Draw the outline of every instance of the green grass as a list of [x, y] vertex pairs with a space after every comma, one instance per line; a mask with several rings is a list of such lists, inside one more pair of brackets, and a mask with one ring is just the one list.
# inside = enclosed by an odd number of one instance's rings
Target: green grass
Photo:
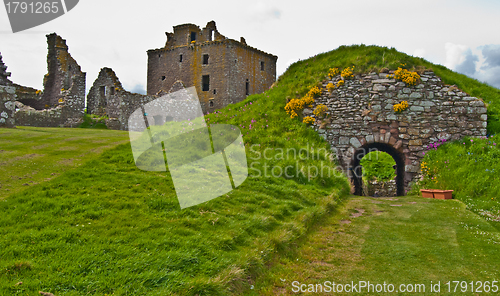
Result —
[[[124, 132], [89, 129], [74, 129], [75, 136], [36, 136], [10, 135], [7, 143], [15, 143], [1, 151], [19, 158], [5, 168], [23, 178], [40, 165], [26, 157], [40, 146], [54, 146], [42, 163], [44, 170], [33, 186], [25, 187], [13, 183], [8, 194], [0, 204], [0, 295], [33, 294], [40, 290], [65, 295], [218, 295], [239, 294], [249, 289], [253, 278], [264, 271], [269, 258], [286, 251], [289, 246], [306, 234], [318, 220], [333, 211], [349, 190], [348, 180], [334, 169], [335, 165], [330, 159], [329, 145], [311, 128], [296, 119], [290, 119], [284, 110], [286, 99], [302, 95], [325, 78], [329, 68], [355, 65], [355, 72], [374, 71], [383, 67], [393, 69], [405, 62], [408, 68], [433, 68], [447, 83], [454, 84], [486, 101], [494, 115], [499, 98], [497, 90], [446, 69], [386, 48], [370, 46], [350, 46], [341, 48], [292, 65], [273, 88], [263, 94], [250, 96], [244, 101], [227, 107], [207, 116], [210, 124], [227, 123], [239, 126], [242, 131], [250, 167], [248, 179], [237, 189], [216, 199], [180, 211], [169, 173], [140, 171], [134, 164], [129, 143], [121, 145], [98, 156], [83, 159], [79, 156], [87, 152], [94, 136], [101, 135], [105, 138], [124, 137]], [[65, 155], [57, 150], [59, 142], [68, 142], [78, 136], [78, 154]], [[58, 161], [74, 158], [80, 165], [69, 170]], [[495, 116], [490, 116], [489, 131], [495, 131]], [[54, 172], [61, 174], [48, 181]], [[108, 140], [115, 145], [119, 141]], [[21, 280], [23, 285], [14, 285]]]
[[393, 167], [396, 164], [393, 158], [388, 154], [384, 152], [378, 151], [374, 151], [367, 154], [361, 159], [360, 164], [363, 168], [363, 181], [366, 182], [374, 179], [383, 182], [390, 180], [396, 177], [395, 170]]
[[[334, 169], [336, 164], [329, 160], [329, 145], [312, 129], [298, 121], [290, 119], [283, 110], [285, 101], [277, 88], [264, 94], [251, 96], [244, 101], [209, 115], [207, 119], [210, 123], [229, 123], [240, 127], [246, 146], [250, 177], [236, 190], [203, 204], [180, 210], [170, 175], [166, 173], [141, 171], [135, 166], [129, 144], [119, 146], [53, 179], [8, 196], [0, 205], [0, 211], [4, 214], [0, 219], [0, 295], [30, 294], [40, 290], [65, 295], [218, 295], [238, 294], [249, 287], [247, 280], [264, 270], [268, 258], [305, 234], [317, 220], [333, 210], [338, 202], [346, 196], [349, 190], [347, 179]], [[113, 132], [88, 129], [74, 129], [88, 133]], [[14, 285], [22, 280], [22, 285]]]
[[465, 138], [461, 140], [441, 145], [436, 149], [433, 148], [427, 152], [423, 160], [424, 166], [423, 170], [424, 174], [424, 179], [412, 188], [415, 193], [421, 188], [442, 189], [449, 189], [454, 190], [454, 197], [464, 202], [467, 206], [467, 208], [483, 216], [499, 229], [500, 229], [500, 157], [500, 135], [487, 138]]
[[[129, 145], [121, 145], [97, 158], [48, 182], [11, 196], [0, 203], [0, 211], [4, 214], [0, 218], [0, 255], [2, 259], [0, 270], [0, 295], [10, 295], [32, 293], [39, 290], [55, 292], [59, 295], [101, 295], [105, 294], [128, 295], [224, 295], [242, 285], [249, 272], [263, 268], [266, 258], [306, 232], [315, 221], [335, 206], [345, 191], [343, 187], [320, 189], [312, 185], [301, 185], [294, 181], [276, 178], [250, 178], [239, 188], [226, 195], [203, 204], [180, 211], [171, 180], [167, 173], [139, 171], [134, 165]], [[20, 286], [13, 285], [20, 281], [24, 283]]]
[[11, 194], [21, 191], [30, 186], [45, 182], [68, 170], [78, 166], [107, 149], [128, 142], [128, 132], [116, 131], [96, 131], [84, 129], [56, 128], [18, 127], [11, 129], [0, 129], [0, 168], [2, 172], [0, 176], [0, 200]]
[[[409, 196], [396, 198], [383, 198], [353, 197], [338, 208], [335, 214], [321, 221], [315, 230], [301, 239], [300, 244], [273, 258], [272, 263], [267, 273], [253, 281], [254, 288], [244, 295], [301, 295], [313, 293], [293, 293], [298, 290], [291, 284], [295, 281], [308, 285], [322, 284], [327, 281], [343, 284], [359, 283], [359, 281], [368, 281], [373, 284], [393, 284], [396, 292], [401, 284], [409, 285], [424, 284], [426, 290], [415, 295], [479, 295], [471, 292], [470, 282], [475, 282], [497, 281], [496, 285], [500, 288], [500, 266], [492, 263], [500, 261], [500, 233], [485, 220], [466, 209], [466, 205], [457, 200], [440, 200], [424, 199], [420, 197]], [[462, 292], [460, 285], [455, 292], [448, 292], [447, 281], [457, 281], [469, 283], [468, 291]], [[430, 285], [441, 282], [441, 293], [430, 293]], [[361, 294], [378, 295], [407, 295], [411, 293], [366, 293], [366, 287]], [[353, 293], [334, 293], [341, 295], [350, 295]], [[487, 295], [495, 295], [498, 293], [483, 293]], [[451, 283], [451, 290], [456, 286]]]

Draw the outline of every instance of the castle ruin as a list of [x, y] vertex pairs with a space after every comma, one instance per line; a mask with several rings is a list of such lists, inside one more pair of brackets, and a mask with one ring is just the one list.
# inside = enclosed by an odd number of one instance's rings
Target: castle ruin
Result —
[[0, 114], [8, 115], [6, 126], [13, 127], [14, 125], [25, 126], [50, 127], [77, 127], [82, 121], [85, 105], [85, 95], [86, 75], [69, 53], [66, 41], [56, 34], [52, 33], [46, 36], [48, 45], [47, 63], [48, 73], [44, 76], [43, 91], [13, 83], [6, 78], [11, 75], [5, 71], [6, 67], [0, 59], [0, 97], [2, 97], [2, 108], [9, 110]]
[[2, 57], [0, 53], [0, 127], [14, 127], [15, 121], [14, 122], [15, 104], [15, 99], [16, 97], [15, 92], [16, 88], [12, 85], [14, 84], [8, 79], [12, 73], [6, 72], [7, 66], [3, 62]]
[[[128, 118], [137, 108], [170, 92], [174, 88], [179, 86], [188, 87], [195, 86], [204, 113], [241, 101], [251, 94], [260, 93], [268, 89], [276, 80], [276, 65], [277, 57], [248, 46], [242, 37], [240, 42], [226, 38], [218, 32], [214, 21], [210, 21], [202, 31], [198, 26], [191, 24], [185, 24], [174, 27], [174, 33], [166, 33], [167, 41], [164, 48], [148, 51], [148, 62], [147, 95], [132, 93], [124, 90], [114, 71], [110, 68], [102, 68], [87, 96], [87, 113], [105, 117], [107, 128], [128, 130]], [[155, 118], [155, 124], [163, 124], [168, 118]]]
[[227, 38], [218, 32], [215, 21], [210, 21], [203, 30], [193, 24], [184, 24], [173, 27], [174, 33], [167, 33], [167, 42], [163, 48], [150, 50], [148, 52], [147, 95], [153, 95], [168, 91], [175, 82], [180, 81], [187, 87], [195, 86], [204, 113], [241, 101], [249, 95], [264, 92], [276, 81], [276, 66], [277, 56], [269, 54], [247, 45], [243, 37], [238, 41]]

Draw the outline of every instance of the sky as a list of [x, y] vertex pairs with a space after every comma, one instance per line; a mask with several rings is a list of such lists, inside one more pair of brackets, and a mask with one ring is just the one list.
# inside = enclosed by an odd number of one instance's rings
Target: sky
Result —
[[46, 35], [54, 32], [66, 39], [70, 54], [87, 74], [87, 90], [91, 87], [101, 68], [109, 67], [114, 70], [126, 90], [145, 93], [147, 74], [147, 50], [163, 47], [166, 41], [165, 32], [173, 32], [173, 26], [186, 23], [193, 23], [203, 28], [209, 21], [214, 20], [220, 33], [229, 38], [237, 40], [244, 36], [248, 45], [278, 56], [277, 75], [281, 75], [291, 63], [334, 49], [342, 45], [361, 44], [394, 47], [399, 51], [426, 59], [500, 88], [500, 0], [420, 0], [416, 1], [394, 0], [321, 0], [298, 1], [294, 0], [240, 1], [236, 0], [182, 1], [81, 0], [76, 7], [61, 17], [42, 25], [22, 32], [12, 33], [6, 10], [0, 7], [0, 50], [13, 82], [39, 89], [43, 88], [43, 77], [47, 72], [46, 56], [47, 50]]

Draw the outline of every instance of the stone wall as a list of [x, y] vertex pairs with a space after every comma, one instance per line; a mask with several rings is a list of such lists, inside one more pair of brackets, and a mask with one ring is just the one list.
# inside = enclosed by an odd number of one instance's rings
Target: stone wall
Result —
[[15, 93], [16, 89], [12, 82], [7, 78], [10, 77], [10, 73], [6, 72], [7, 66], [3, 62], [2, 56], [0, 53], [0, 127], [14, 127], [15, 123], [14, 117], [15, 107], [15, 103], [16, 95]]
[[17, 85], [18, 105], [19, 110], [15, 113], [16, 125], [50, 127], [76, 127], [81, 123], [84, 112], [85, 104], [85, 95], [86, 73], [82, 72], [80, 67], [68, 52], [68, 47], [65, 40], [54, 33], [47, 35], [48, 50], [47, 59], [48, 72], [44, 78], [44, 88], [43, 92], [38, 92], [34, 89]]
[[[327, 119], [317, 119], [315, 129], [330, 143], [333, 150], [337, 152], [338, 161], [346, 170], [354, 182], [358, 193], [361, 189], [359, 160], [371, 149], [385, 151], [395, 158], [397, 170], [398, 195], [404, 194], [403, 189], [408, 191], [410, 182], [415, 180], [419, 171], [424, 149], [429, 145], [441, 139], [456, 140], [466, 136], [486, 136], [487, 117], [485, 104], [480, 100], [465, 93], [454, 86], [445, 85], [432, 71], [421, 73], [421, 81], [415, 86], [409, 87], [405, 83], [387, 78], [388, 73], [373, 73], [357, 76], [351, 80], [345, 80], [345, 85], [335, 89], [329, 94], [325, 86], [330, 82], [335, 84], [341, 79], [340, 74], [332, 80], [323, 82], [324, 90], [322, 96], [316, 100], [315, 105], [324, 104], [328, 106]], [[398, 114], [393, 111], [393, 105], [402, 101], [407, 101], [409, 105], [408, 109]], [[314, 117], [311, 109], [305, 109], [302, 114]]]
[[133, 112], [145, 104], [157, 98], [157, 96], [151, 96], [132, 93], [124, 90], [121, 83], [113, 70], [109, 68], [102, 68], [97, 78], [94, 82], [87, 96], [87, 113], [108, 117], [105, 124], [111, 129], [128, 130], [128, 119]]
[[16, 100], [15, 90], [16, 90], [14, 86], [0, 85], [0, 127], [14, 127], [15, 125], [14, 112], [15, 114], [15, 98]]
[[393, 180], [389, 180], [385, 182], [381, 182], [376, 180], [371, 181], [366, 185], [368, 186], [364, 186], [364, 192], [363, 192], [365, 196], [384, 197], [391, 197], [396, 196], [397, 192], [396, 180], [394, 178]]
[[[208, 112], [245, 99], [248, 94], [260, 93], [268, 89], [276, 80], [276, 65], [277, 57], [247, 45], [242, 37], [240, 42], [225, 37], [218, 32], [214, 21], [208, 23], [206, 27], [202, 29], [192, 24], [179, 25], [174, 27], [174, 33], [166, 33], [168, 39], [164, 48], [157, 49], [148, 51], [148, 62], [147, 95], [155, 95], [162, 91], [167, 92], [175, 82], [181, 81], [187, 87], [195, 86], [204, 112]], [[208, 86], [204, 88], [203, 76], [208, 76]]]

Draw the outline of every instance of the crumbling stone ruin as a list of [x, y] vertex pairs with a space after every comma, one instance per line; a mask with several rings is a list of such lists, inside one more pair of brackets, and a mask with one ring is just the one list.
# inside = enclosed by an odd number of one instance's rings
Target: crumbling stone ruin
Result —
[[14, 127], [15, 121], [14, 123], [15, 102], [16, 96], [15, 91], [16, 89], [12, 82], [8, 78], [12, 73], [6, 72], [7, 66], [3, 62], [2, 56], [0, 53], [0, 127]]
[[[128, 130], [128, 117], [138, 108], [151, 101], [156, 99], [180, 86], [185, 87], [195, 86], [204, 113], [241, 101], [248, 95], [265, 91], [276, 81], [276, 63], [277, 57], [248, 46], [242, 37], [241, 42], [226, 38], [217, 31], [215, 22], [211, 20], [202, 31], [197, 25], [187, 24], [174, 26], [174, 33], [166, 33], [167, 41], [164, 48], [148, 51], [148, 87], [147, 95], [136, 94], [125, 91], [113, 70], [109, 68], [102, 68], [87, 96], [87, 113], [105, 117], [108, 128]], [[168, 119], [164, 118], [155, 118], [155, 124], [161, 124]]]
[[106, 117], [106, 126], [111, 129], [128, 130], [128, 118], [137, 108], [157, 98], [157, 96], [150, 96], [133, 93], [124, 90], [121, 83], [112, 69], [108, 68], [102, 68], [97, 78], [89, 91], [87, 98], [87, 113], [96, 115]]
[[241, 101], [249, 95], [264, 92], [276, 81], [276, 66], [277, 56], [269, 54], [247, 45], [245, 39], [241, 38], [240, 42], [227, 38], [218, 32], [215, 21], [210, 21], [203, 30], [193, 24], [184, 24], [175, 26], [173, 33], [166, 33], [167, 41], [164, 48], [148, 50], [147, 95], [153, 95], [168, 91], [175, 82], [179, 81], [188, 87], [195, 86], [204, 113]]
[[68, 47], [65, 40], [53, 32], [52, 34], [47, 35], [48, 49], [47, 59], [48, 71], [44, 78], [44, 88], [43, 92], [32, 88], [15, 84], [16, 101], [15, 124], [22, 126], [57, 127], [76, 127], [81, 123], [84, 112], [85, 104], [85, 95], [86, 73], [82, 72], [80, 67], [68, 52]]
[[[339, 163], [347, 172], [355, 187], [355, 194], [361, 195], [362, 185], [360, 160], [371, 151], [378, 150], [390, 154], [396, 162], [396, 173], [397, 195], [403, 195], [410, 187], [410, 183], [419, 180], [420, 162], [424, 155], [425, 149], [442, 140], [457, 140], [466, 136], [473, 137], [485, 136], [487, 132], [487, 109], [483, 101], [462, 91], [455, 86], [445, 85], [433, 71], [428, 70], [421, 73], [419, 83], [414, 86], [408, 86], [403, 82], [394, 79], [387, 73], [373, 73], [358, 75], [350, 80], [345, 80], [345, 85], [330, 91], [325, 90], [320, 97], [315, 101], [314, 105], [324, 104], [328, 107], [327, 118], [317, 120], [315, 128], [324, 139], [329, 142], [332, 148], [336, 152]], [[394, 105], [406, 100], [409, 108], [401, 112], [395, 112]], [[336, 85], [341, 78], [340, 75], [322, 83], [325, 89], [329, 82]], [[314, 116], [312, 109], [304, 109], [304, 116]]]

